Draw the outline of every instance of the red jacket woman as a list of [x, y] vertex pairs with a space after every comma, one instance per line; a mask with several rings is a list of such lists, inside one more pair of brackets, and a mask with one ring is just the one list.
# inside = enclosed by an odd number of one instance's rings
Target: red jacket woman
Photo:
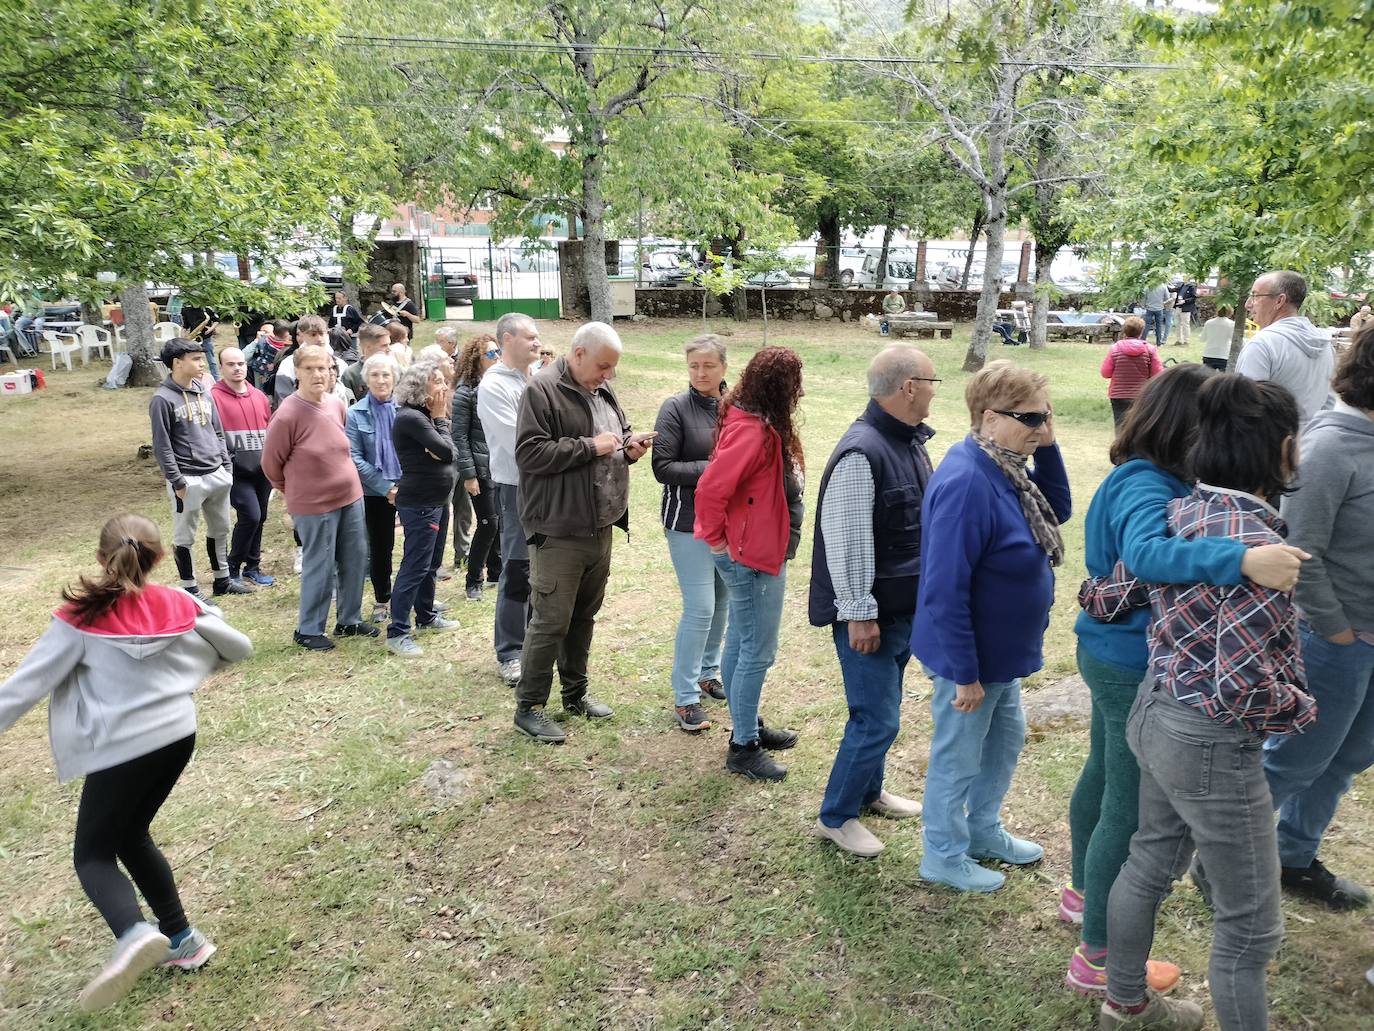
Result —
[[723, 418], [716, 448], [697, 486], [694, 534], [715, 549], [726, 546], [732, 559], [755, 570], [777, 575], [788, 552], [790, 519], [784, 481], [782, 443], [779, 434], [758, 416], [731, 406]]

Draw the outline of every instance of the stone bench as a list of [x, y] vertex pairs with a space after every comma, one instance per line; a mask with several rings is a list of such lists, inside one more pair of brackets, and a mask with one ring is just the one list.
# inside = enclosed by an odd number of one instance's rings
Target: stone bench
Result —
[[1090, 342], [1113, 341], [1119, 338], [1121, 331], [1120, 326], [1108, 324], [1074, 324], [1048, 323], [1046, 327], [1047, 340], [1082, 339]]
[[954, 323], [923, 320], [913, 320], [899, 321], [889, 320], [889, 331], [891, 335], [898, 337], [914, 336], [920, 338], [934, 338], [937, 333], [941, 338], [948, 339], [952, 337]]

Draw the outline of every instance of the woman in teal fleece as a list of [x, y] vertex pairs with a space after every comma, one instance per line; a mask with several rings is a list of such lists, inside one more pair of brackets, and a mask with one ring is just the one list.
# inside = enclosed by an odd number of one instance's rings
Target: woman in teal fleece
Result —
[[[1085, 556], [1089, 577], [1109, 576], [1119, 561], [1142, 582], [1236, 584], [1244, 578], [1274, 589], [1292, 589], [1303, 553], [1284, 544], [1248, 549], [1240, 541], [1218, 538], [1185, 542], [1167, 535], [1167, 502], [1190, 493], [1184, 459], [1196, 428], [1196, 395], [1212, 372], [1201, 365], [1183, 364], [1170, 369], [1147, 384], [1120, 429], [1109, 454], [1115, 467], [1094, 495], [1085, 521]], [[1129, 852], [1129, 841], [1136, 828], [1139, 769], [1125, 741], [1125, 722], [1148, 665], [1146, 634], [1150, 613], [1147, 605], [1123, 612], [1110, 622], [1098, 622], [1081, 612], [1076, 623], [1078, 668], [1092, 695], [1090, 750], [1071, 800], [1072, 882], [1060, 893], [1060, 919], [1082, 924], [1082, 940], [1071, 959], [1065, 982], [1082, 993], [1105, 993], [1106, 909], [1110, 889]], [[1156, 990], [1167, 990], [1180, 975], [1175, 965], [1151, 961], [1146, 978]]]

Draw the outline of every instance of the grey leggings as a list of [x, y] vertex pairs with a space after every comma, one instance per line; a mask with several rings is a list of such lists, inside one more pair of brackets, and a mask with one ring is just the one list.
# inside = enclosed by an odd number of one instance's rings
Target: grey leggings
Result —
[[1180, 703], [1146, 679], [1126, 725], [1126, 738], [1140, 765], [1139, 826], [1131, 841], [1129, 857], [1113, 885], [1108, 904], [1108, 996], [1129, 1006], [1145, 998], [1144, 968], [1152, 946], [1157, 908], [1188, 867], [1195, 849], [1206, 870], [1214, 913], [1214, 939], [1209, 966], [1210, 988], [1218, 1022], [1223, 1031], [1264, 1031], [1268, 1026], [1265, 972], [1282, 939], [1278, 853], [1271, 795], [1262, 764], [1262, 737], [1238, 726], [1225, 726]]

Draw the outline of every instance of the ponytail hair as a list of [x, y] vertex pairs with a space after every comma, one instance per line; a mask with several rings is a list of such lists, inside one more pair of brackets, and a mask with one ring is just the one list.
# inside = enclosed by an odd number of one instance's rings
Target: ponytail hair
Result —
[[1285, 441], [1296, 439], [1301, 424], [1297, 401], [1289, 390], [1274, 382], [1253, 380], [1235, 373], [1218, 373], [1208, 377], [1197, 392], [1198, 421], [1197, 433], [1188, 458], [1193, 477], [1202, 483], [1243, 491], [1261, 497], [1272, 497], [1288, 491], [1291, 469], [1287, 469]]
[[158, 528], [151, 520], [139, 515], [127, 513], [111, 517], [102, 527], [96, 557], [102, 567], [102, 573], [94, 578], [80, 577], [76, 585], [64, 588], [61, 594], [77, 624], [88, 624], [107, 613], [125, 594], [137, 594], [146, 585], [150, 572], [165, 553]]

